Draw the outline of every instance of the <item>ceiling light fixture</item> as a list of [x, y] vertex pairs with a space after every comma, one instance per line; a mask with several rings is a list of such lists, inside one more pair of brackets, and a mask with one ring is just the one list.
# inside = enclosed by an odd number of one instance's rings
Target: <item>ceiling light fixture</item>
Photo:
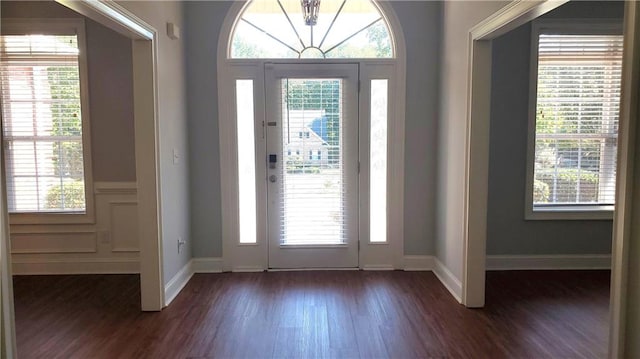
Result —
[[317, 23], [318, 14], [319, 12], [320, 0], [300, 0], [304, 19], [306, 25], [311, 26], [315, 26]]

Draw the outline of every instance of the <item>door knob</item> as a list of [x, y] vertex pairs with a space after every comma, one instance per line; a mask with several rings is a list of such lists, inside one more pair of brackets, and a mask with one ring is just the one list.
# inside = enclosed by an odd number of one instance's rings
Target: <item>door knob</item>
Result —
[[277, 180], [277, 176], [275, 175], [271, 175], [269, 176], [269, 180], [271, 183], [275, 183]]

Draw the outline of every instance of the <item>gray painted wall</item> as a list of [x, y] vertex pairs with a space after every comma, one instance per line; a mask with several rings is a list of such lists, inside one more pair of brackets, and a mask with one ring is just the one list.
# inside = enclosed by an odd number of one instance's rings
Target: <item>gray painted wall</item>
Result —
[[[166, 285], [192, 258], [191, 247], [189, 191], [189, 172], [187, 108], [186, 90], [185, 43], [184, 37], [177, 39], [172, 39], [167, 36], [166, 29], [167, 23], [173, 23], [183, 30], [184, 26], [183, 3], [176, 1], [120, 1], [119, 4], [152, 26], [157, 30], [157, 74], [158, 92], [157, 115], [159, 174], [159, 186], [161, 206], [161, 226], [164, 281]], [[188, 242], [182, 252], [178, 253], [178, 237]], [[178, 163], [174, 163], [174, 149], [179, 158]]]
[[[392, 5], [403, 27], [407, 45], [407, 76], [405, 166], [405, 254], [424, 255], [434, 254], [435, 215], [437, 128], [439, 89], [438, 85], [440, 41], [441, 37], [442, 7], [440, 2], [393, 1]], [[192, 247], [194, 257], [215, 257], [222, 256], [219, 159], [216, 62], [218, 37], [221, 25], [230, 6], [230, 2], [184, 2], [189, 129], [191, 212]]]
[[[487, 254], [533, 255], [538, 254], [611, 254], [612, 221], [524, 221], [527, 144], [530, 68], [531, 24], [526, 24], [498, 38], [493, 41], [491, 118], [487, 238]], [[618, 18], [622, 21], [623, 7], [621, 3], [576, 2], [565, 5], [544, 16], [544, 18]]]
[[2, 18], [69, 18], [80, 17], [85, 19], [85, 28], [87, 40], [87, 54], [92, 156], [92, 161], [94, 181], [136, 181], [133, 102], [132, 57], [131, 40], [54, 2], [24, 1], [2, 1]]
[[131, 40], [93, 21], [87, 21], [88, 51], [88, 65], [91, 115], [92, 151], [94, 179], [98, 181], [136, 181], [135, 154], [135, 135], [134, 130], [132, 53]]
[[440, 56], [442, 29], [442, 3], [433, 1], [393, 1], [391, 4], [402, 26], [406, 44], [407, 54], [405, 153], [405, 196], [404, 213], [405, 255], [435, 255], [436, 180], [437, 156], [437, 121], [438, 123]]
[[191, 1], [184, 4], [186, 50], [188, 123], [189, 129], [189, 154], [191, 159], [190, 174], [190, 185], [192, 249], [194, 257], [222, 257], [221, 222], [220, 161], [218, 121], [217, 60], [218, 38], [223, 21], [232, 3], [228, 1]]

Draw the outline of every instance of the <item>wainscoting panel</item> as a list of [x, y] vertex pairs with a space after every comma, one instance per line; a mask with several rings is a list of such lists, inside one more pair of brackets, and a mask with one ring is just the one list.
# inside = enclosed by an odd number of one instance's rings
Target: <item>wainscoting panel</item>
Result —
[[81, 233], [75, 232], [56, 232], [54, 233], [19, 233], [11, 235], [12, 253], [16, 254], [37, 253], [97, 253], [96, 232]]
[[94, 182], [94, 198], [96, 218], [95, 223], [87, 224], [67, 224], [57, 225], [32, 223], [11, 225], [12, 262], [15, 274], [60, 274], [139, 273], [139, 257], [137, 199], [136, 182]]
[[112, 249], [113, 252], [139, 252], [138, 229], [138, 225], [137, 202], [110, 202], [110, 226]]

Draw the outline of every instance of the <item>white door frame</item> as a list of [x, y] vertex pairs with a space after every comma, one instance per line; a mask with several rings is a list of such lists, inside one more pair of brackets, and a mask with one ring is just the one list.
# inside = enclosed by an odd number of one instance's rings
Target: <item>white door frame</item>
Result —
[[485, 294], [487, 201], [488, 191], [489, 144], [491, 77], [491, 40], [564, 4], [567, 0], [514, 1], [496, 12], [469, 30], [468, 48], [469, 84], [467, 96], [466, 140], [465, 163], [464, 230], [462, 296], [462, 304], [468, 307], [483, 307]]
[[[289, 59], [280, 60], [268, 59], [229, 59], [228, 54], [229, 46], [236, 21], [247, 1], [236, 1], [231, 6], [226, 16], [220, 32], [217, 51], [218, 97], [218, 119], [220, 150], [223, 263], [223, 271], [262, 271], [268, 268], [266, 238], [259, 232], [256, 244], [239, 244], [239, 221], [237, 173], [237, 150], [235, 120], [235, 98], [233, 92], [219, 90], [233, 88], [235, 79], [253, 79], [255, 116], [256, 124], [264, 120], [264, 97], [254, 89], [264, 88], [264, 78], [263, 71], [265, 62], [293, 62]], [[366, 81], [370, 79], [389, 78], [389, 95], [393, 106], [388, 110], [390, 121], [388, 129], [388, 173], [394, 175], [388, 175], [388, 216], [387, 243], [372, 244], [365, 240], [360, 242], [359, 263], [361, 269], [404, 269], [404, 170], [406, 63], [406, 49], [401, 24], [387, 0], [376, 2], [391, 31], [395, 46], [396, 59], [327, 59], [322, 62], [329, 63], [359, 63], [361, 84], [360, 101], [361, 124], [363, 114], [369, 111], [364, 105], [369, 87]], [[258, 214], [257, 223], [259, 229], [263, 224], [263, 215]], [[256, 185], [257, 194], [263, 190], [262, 180]], [[258, 211], [265, 207], [258, 198]], [[256, 168], [256, 177], [265, 175]], [[315, 61], [311, 59], [295, 61], [301, 63]], [[361, 226], [361, 240], [363, 235]]]
[[[268, 229], [268, 260], [269, 268], [291, 269], [296, 268], [358, 268], [359, 212], [359, 181], [358, 166], [359, 156], [359, 63], [346, 62], [333, 64], [321, 63], [298, 64], [284, 63], [266, 63], [264, 71], [265, 75], [265, 94], [267, 99], [265, 111], [267, 123], [275, 121], [277, 126], [265, 126], [266, 142], [266, 154], [276, 153], [280, 159], [276, 164], [276, 170], [267, 169], [267, 173], [279, 177], [283, 172], [284, 160], [282, 134], [284, 121], [282, 111], [283, 100], [282, 95], [281, 80], [306, 78], [319, 79], [342, 79], [341, 134], [342, 140], [340, 141], [342, 186], [341, 190], [344, 194], [344, 221], [347, 243], [335, 245], [299, 245], [289, 246], [280, 244], [282, 226], [277, 224], [283, 215], [280, 203], [283, 188], [280, 184], [283, 178], [277, 178], [276, 183], [268, 183], [267, 207]], [[256, 166], [266, 166], [264, 158], [256, 160]], [[308, 153], [302, 153], [304, 159]]]
[[[486, 243], [489, 143], [491, 76], [491, 40], [564, 4], [565, 0], [553, 1], [514, 1], [469, 30], [469, 85], [467, 97], [467, 136], [466, 147], [464, 225], [464, 251], [462, 287], [462, 303], [468, 307], [483, 307], [485, 297]], [[628, 258], [630, 249], [635, 249], [635, 253], [640, 253], [637, 234], [632, 239], [632, 230], [638, 230], [638, 203], [632, 203], [634, 195], [637, 200], [639, 190], [633, 180], [634, 158], [640, 144], [636, 139], [637, 134], [636, 121], [638, 114], [640, 75], [640, 37], [640, 5], [636, 2], [626, 2], [625, 15], [625, 46], [619, 134], [617, 191], [612, 260], [611, 313], [609, 357], [622, 357], [624, 353], [625, 322], [627, 289]], [[635, 158], [636, 166], [640, 160]]]
[[640, 29], [640, 4], [634, 0], [625, 3], [624, 48], [618, 144], [618, 161], [616, 190], [616, 208], [614, 218], [612, 258], [612, 269], [610, 311], [609, 358], [636, 357], [640, 354], [640, 346], [636, 338], [631, 338], [640, 324], [640, 317], [627, 314], [631, 306], [635, 306], [637, 312], [639, 289], [637, 285], [629, 286], [630, 281], [636, 281], [640, 271], [638, 261], [628, 259], [640, 256], [640, 203], [639, 199], [640, 189], [637, 171], [640, 167], [640, 157], [638, 153], [640, 141], [638, 121], [640, 97]]
[[17, 357], [17, 349], [15, 333], [15, 321], [14, 308], [13, 285], [11, 262], [11, 251], [9, 231], [9, 222], [8, 209], [6, 199], [6, 176], [4, 162], [4, 146], [0, 146], [0, 207], [1, 211], [0, 218], [0, 296], [1, 300], [0, 311], [0, 357], [5, 358], [12, 358]]
[[159, 192], [158, 124], [157, 113], [157, 54], [158, 34], [157, 30], [115, 2], [108, 0], [101, 1], [87, 0], [78, 1], [68, 0], [55, 0], [61, 4], [132, 39], [135, 140], [138, 211], [138, 236], [140, 244], [141, 307], [143, 311], [160, 311], [165, 305], [162, 265], [162, 247], [160, 219], [161, 207]]

